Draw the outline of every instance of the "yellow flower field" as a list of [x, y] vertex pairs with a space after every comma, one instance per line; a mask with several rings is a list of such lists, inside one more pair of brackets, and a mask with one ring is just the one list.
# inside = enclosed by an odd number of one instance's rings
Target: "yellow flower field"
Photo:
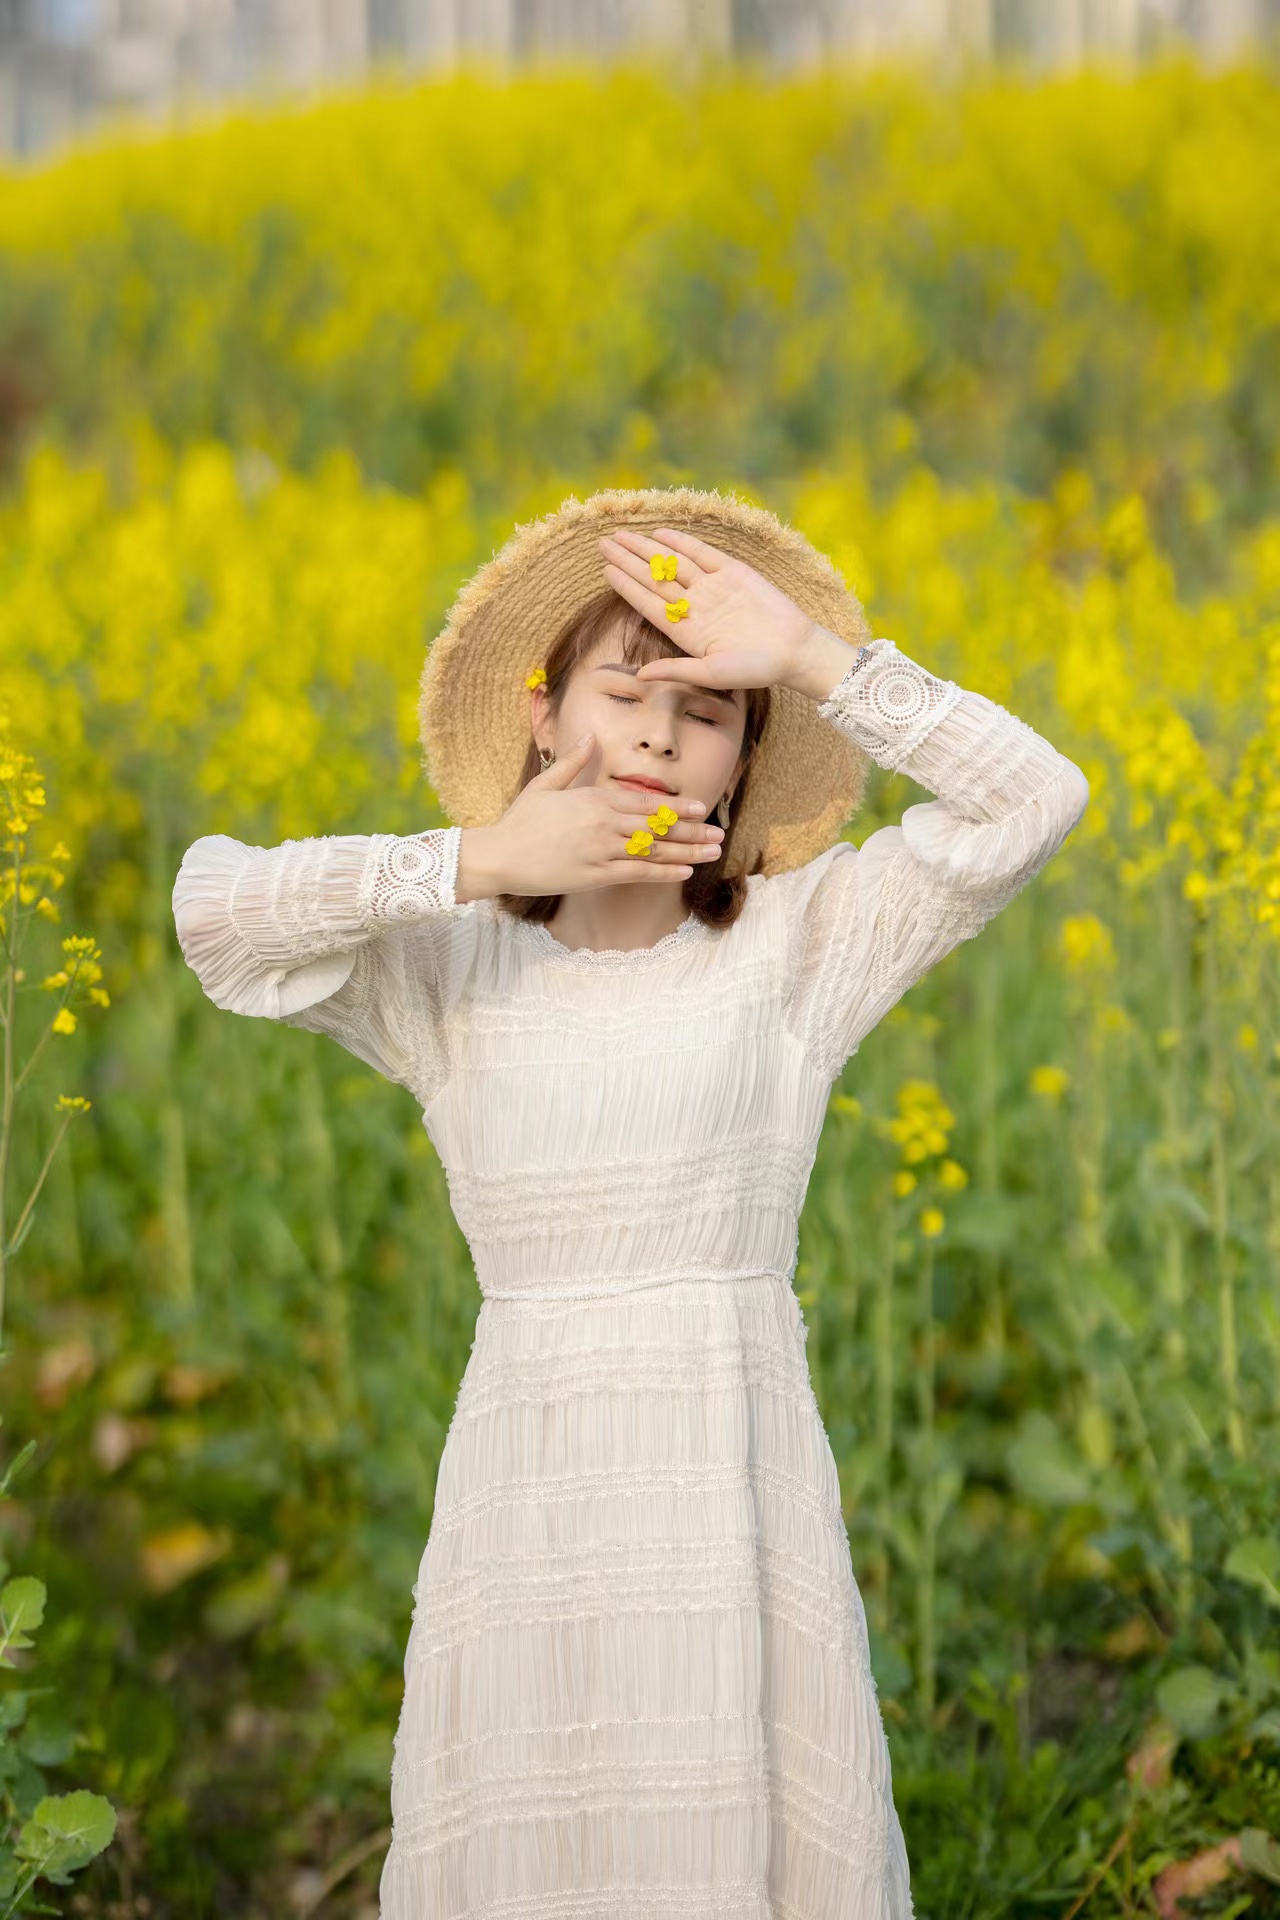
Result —
[[[1261, 1912], [1280, 1878], [1280, 1557], [1280, 350], [1280, 86], [1262, 65], [1206, 76], [1177, 61], [1136, 77], [984, 78], [936, 93], [905, 72], [688, 81], [642, 70], [391, 83], [303, 108], [250, 107], [182, 134], [115, 139], [0, 179], [0, 675], [8, 834], [60, 880], [1, 898], [34, 914], [12, 986], [19, 1053], [49, 1024], [31, 1101], [5, 1112], [15, 1195], [70, 1125], [7, 1281], [4, 1455], [38, 1437], [41, 1469], [0, 1504], [0, 1560], [40, 1567], [54, 1601], [41, 1657], [82, 1737], [49, 1762], [129, 1811], [114, 1844], [78, 1878], [79, 1913], [284, 1915], [340, 1865], [322, 1914], [370, 1914], [413, 1577], [479, 1297], [440, 1167], [410, 1100], [320, 1039], [218, 1012], [180, 960], [169, 896], [184, 847], [212, 831], [251, 841], [440, 825], [417, 747], [417, 674], [456, 590], [517, 524], [604, 484], [714, 484], [775, 509], [832, 556], [880, 635], [1024, 717], [1085, 769], [1092, 803], [1059, 857], [995, 923], [910, 992], [844, 1070], [813, 1172], [796, 1283], [862, 1592], [921, 1912], [1132, 1914], [1168, 1865], [1233, 1837]], [[848, 831], [855, 841], [923, 795], [885, 775]]]

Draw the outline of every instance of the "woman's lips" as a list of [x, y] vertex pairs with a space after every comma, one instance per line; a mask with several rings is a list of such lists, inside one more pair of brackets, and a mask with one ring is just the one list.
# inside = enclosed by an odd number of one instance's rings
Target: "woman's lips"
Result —
[[622, 776], [613, 776], [619, 783], [631, 786], [641, 791], [670, 794], [671, 790], [661, 784], [651, 783], [630, 777]]

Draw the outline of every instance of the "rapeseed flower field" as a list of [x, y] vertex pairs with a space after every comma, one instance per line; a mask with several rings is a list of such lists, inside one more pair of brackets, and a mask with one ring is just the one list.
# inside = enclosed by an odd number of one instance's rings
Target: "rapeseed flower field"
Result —
[[[41, 1180], [4, 1288], [3, 1459], [33, 1439], [35, 1458], [0, 1498], [0, 1569], [45, 1581], [49, 1616], [0, 1687], [48, 1686], [50, 1714], [0, 1750], [9, 1827], [34, 1817], [38, 1777], [112, 1802], [115, 1837], [56, 1894], [69, 1914], [372, 1917], [412, 1584], [479, 1294], [413, 1099], [316, 1037], [219, 1014], [180, 958], [169, 897], [183, 848], [208, 831], [252, 841], [442, 825], [417, 753], [417, 672], [455, 590], [519, 522], [602, 485], [714, 484], [775, 509], [833, 557], [880, 635], [1023, 716], [1081, 764], [1092, 787], [1086, 818], [1034, 887], [911, 992], [844, 1070], [810, 1184], [797, 1278], [815, 1386], [836, 1457], [921, 1915], [1173, 1915], [1180, 1886], [1220, 1913], [1280, 1911], [1280, 152], [1277, 78], [1259, 65], [1208, 76], [1177, 60], [1138, 74], [926, 84], [906, 71], [683, 80], [641, 69], [382, 83], [303, 108], [256, 105], [177, 134], [121, 134], [0, 179], [0, 681], [9, 855], [23, 845], [30, 880], [4, 891], [8, 955], [7, 1232]], [[849, 832], [855, 841], [923, 794], [882, 775]], [[20, 1098], [17, 1066], [49, 1027]]]

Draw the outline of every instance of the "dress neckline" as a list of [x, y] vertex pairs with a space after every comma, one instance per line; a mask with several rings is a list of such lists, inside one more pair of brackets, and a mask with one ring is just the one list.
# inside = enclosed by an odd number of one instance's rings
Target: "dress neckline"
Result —
[[631, 949], [570, 948], [558, 939], [544, 922], [524, 919], [513, 915], [507, 916], [523, 939], [546, 959], [561, 965], [588, 970], [624, 971], [645, 967], [711, 933], [712, 929], [692, 912], [677, 927], [650, 946]]

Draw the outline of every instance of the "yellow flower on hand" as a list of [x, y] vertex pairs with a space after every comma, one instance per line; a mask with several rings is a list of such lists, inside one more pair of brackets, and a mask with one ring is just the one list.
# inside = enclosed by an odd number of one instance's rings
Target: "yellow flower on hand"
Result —
[[666, 604], [666, 613], [669, 620], [673, 622], [679, 621], [689, 614], [689, 602], [686, 597]]
[[650, 564], [652, 578], [656, 581], [677, 579], [678, 555], [651, 555]]
[[526, 679], [525, 685], [531, 690], [546, 681], [546, 672], [544, 667], [538, 666]]
[[647, 855], [653, 842], [653, 835], [643, 829], [636, 829], [626, 843], [626, 850], [628, 854], [641, 855]]
[[670, 826], [677, 823], [679, 815], [664, 803], [656, 811], [647, 817], [647, 824], [655, 833], [664, 837]]

